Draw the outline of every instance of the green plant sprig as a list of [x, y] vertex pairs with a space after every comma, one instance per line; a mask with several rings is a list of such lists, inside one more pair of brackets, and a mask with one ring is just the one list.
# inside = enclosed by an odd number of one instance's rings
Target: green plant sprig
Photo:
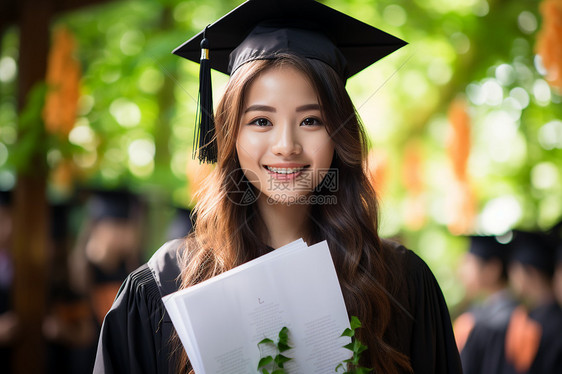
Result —
[[261, 358], [256, 369], [263, 374], [286, 374], [284, 367], [285, 363], [292, 359], [281, 354], [292, 348], [288, 342], [288, 328], [283, 326], [278, 335], [278, 341], [276, 342], [268, 338], [263, 339], [257, 344], [259, 349], [264, 345], [271, 345], [276, 348], [277, 354], [274, 356], [269, 355]]
[[373, 372], [373, 369], [359, 366], [361, 355], [368, 347], [360, 342], [356, 337], [356, 330], [362, 326], [361, 321], [355, 316], [351, 316], [350, 327], [345, 329], [341, 336], [346, 336], [351, 338], [351, 342], [343, 347], [353, 352], [352, 358], [345, 360], [336, 367], [335, 372], [339, 372], [343, 369], [343, 374], [365, 374]]

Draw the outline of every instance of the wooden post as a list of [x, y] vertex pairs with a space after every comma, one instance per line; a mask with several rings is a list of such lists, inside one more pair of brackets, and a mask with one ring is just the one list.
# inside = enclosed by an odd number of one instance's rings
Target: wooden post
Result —
[[[20, 321], [20, 333], [15, 346], [13, 358], [14, 373], [43, 373], [45, 369], [45, 357], [41, 326], [45, 311], [46, 297], [46, 258], [48, 231], [48, 211], [46, 199], [46, 189], [47, 169], [45, 153], [43, 147], [38, 147], [32, 157], [29, 170], [18, 173], [15, 191], [14, 208], [13, 256], [14, 264], [14, 309]], [[45, 77], [49, 44], [49, 23], [52, 13], [51, 0], [22, 0], [20, 4], [19, 20], [20, 34], [18, 109], [21, 113], [26, 104], [30, 90], [38, 83], [44, 81]], [[42, 121], [38, 121], [37, 126], [44, 128]], [[21, 132], [17, 136], [25, 136]]]

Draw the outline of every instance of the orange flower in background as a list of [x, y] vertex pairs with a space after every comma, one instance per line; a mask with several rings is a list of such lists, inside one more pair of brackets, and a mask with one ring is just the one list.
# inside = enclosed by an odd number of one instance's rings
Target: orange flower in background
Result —
[[51, 172], [51, 182], [60, 190], [68, 193], [72, 193], [73, 184], [76, 172], [74, 164], [72, 160], [62, 159], [57, 165]]
[[452, 166], [454, 179], [450, 181], [450, 185], [448, 189], [447, 200], [448, 227], [451, 233], [458, 235], [464, 234], [472, 231], [476, 214], [476, 205], [474, 196], [467, 173], [467, 167], [470, 154], [471, 140], [471, 124], [466, 101], [464, 98], [458, 98], [452, 102], [448, 113], [448, 117], [450, 126], [447, 142], [447, 150]]
[[402, 172], [403, 182], [408, 192], [405, 201], [407, 211], [405, 213], [405, 224], [412, 229], [418, 229], [422, 227], [426, 219], [426, 200], [423, 192], [425, 185], [423, 177], [424, 173], [423, 160], [421, 146], [417, 140], [413, 140], [406, 145], [405, 150], [404, 162]]
[[540, 9], [543, 19], [541, 30], [538, 33], [536, 45], [536, 53], [541, 56], [543, 65], [547, 71], [546, 79], [552, 87], [562, 90], [562, 0], [543, 0]]
[[453, 166], [453, 170], [456, 178], [462, 181], [466, 180], [466, 170], [471, 147], [470, 136], [470, 118], [468, 112], [466, 101], [464, 99], [458, 98], [452, 103], [448, 112], [448, 118], [450, 126], [450, 130], [447, 142], [447, 150]]
[[48, 63], [46, 80], [48, 87], [48, 91], [45, 100], [45, 106], [43, 112], [43, 117], [47, 131], [51, 133], [57, 133], [65, 136], [69, 134], [75, 123], [77, 111], [78, 101], [80, 94], [80, 81], [81, 71], [79, 63], [73, 55], [75, 48], [75, 42], [74, 38], [68, 29], [61, 27], [56, 30], [54, 34], [52, 46], [48, 58]]
[[403, 178], [405, 186], [412, 194], [417, 195], [421, 193], [424, 187], [423, 176], [423, 164], [420, 146], [417, 140], [413, 140], [408, 143], [405, 148], [405, 152], [403, 170]]
[[473, 191], [471, 185], [466, 181], [452, 180], [449, 184], [447, 191], [447, 197], [446, 201], [447, 205], [448, 228], [451, 233], [455, 235], [461, 235], [473, 232], [474, 228], [476, 213], [476, 203]]
[[388, 157], [386, 153], [382, 150], [371, 149], [368, 154], [368, 176], [371, 183], [374, 189], [379, 197], [385, 193], [388, 176]]

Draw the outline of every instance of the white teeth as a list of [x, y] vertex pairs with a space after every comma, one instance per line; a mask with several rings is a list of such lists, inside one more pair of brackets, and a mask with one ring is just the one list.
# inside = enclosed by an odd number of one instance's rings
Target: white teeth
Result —
[[281, 174], [289, 174], [296, 173], [304, 169], [304, 167], [296, 168], [278, 168], [267, 166], [266, 167], [267, 169], [273, 172]]

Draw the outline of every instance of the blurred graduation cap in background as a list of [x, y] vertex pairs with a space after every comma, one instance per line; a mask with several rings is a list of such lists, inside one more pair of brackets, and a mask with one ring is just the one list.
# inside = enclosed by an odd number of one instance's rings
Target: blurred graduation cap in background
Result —
[[131, 218], [135, 208], [138, 203], [138, 198], [131, 192], [125, 189], [115, 189], [113, 190], [98, 190], [94, 191], [88, 200], [87, 209], [88, 218], [94, 221], [100, 221], [106, 219], [121, 219], [125, 220]]
[[548, 235], [549, 235], [556, 249], [556, 263], [558, 264], [562, 264], [562, 220], [557, 223], [548, 231]]
[[491, 259], [496, 258], [500, 260], [505, 264], [508, 260], [510, 255], [510, 246], [499, 242], [496, 236], [482, 236], [474, 235], [469, 237], [470, 241], [469, 252], [481, 258], [486, 261]]
[[217, 151], [214, 136], [214, 125], [210, 68], [231, 75], [243, 64], [253, 60], [274, 59], [281, 53], [287, 53], [321, 61], [332, 67], [344, 82], [350, 77], [375, 62], [405, 45], [404, 41], [347, 15], [313, 0], [248, 0], [206, 28], [173, 51], [177, 55], [201, 64], [200, 71], [199, 105], [195, 141], [199, 138], [199, 160], [209, 162], [216, 162]]
[[512, 250], [511, 260], [537, 269], [548, 275], [553, 275], [555, 264], [555, 247], [552, 241], [545, 233], [528, 231], [513, 230], [513, 238], [510, 243]]
[[12, 202], [12, 191], [10, 190], [0, 190], [0, 206], [11, 206]]

